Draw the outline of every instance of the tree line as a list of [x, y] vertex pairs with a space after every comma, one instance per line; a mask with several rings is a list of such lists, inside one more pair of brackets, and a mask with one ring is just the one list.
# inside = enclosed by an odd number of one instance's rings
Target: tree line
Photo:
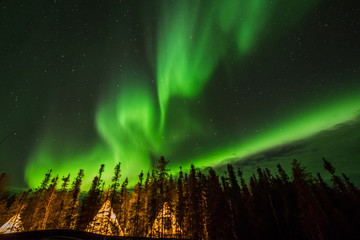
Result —
[[[82, 197], [81, 188], [84, 172], [80, 170], [75, 180], [70, 184], [70, 175], [61, 178], [52, 176], [51, 170], [47, 173], [39, 187], [34, 190], [28, 190], [16, 195], [11, 195], [6, 189], [6, 174], [0, 175], [0, 226], [4, 224], [13, 216], [21, 216], [22, 231], [32, 231], [50, 229], [70, 229], [92, 231], [101, 228], [106, 229], [105, 234], [145, 237], [169, 237], [199, 239], [354, 239], [360, 235], [360, 191], [345, 174], [338, 175], [331, 163], [323, 159], [324, 167], [331, 176], [331, 182], [325, 182], [319, 173], [314, 176], [297, 160], [293, 160], [291, 174], [286, 173], [279, 163], [274, 174], [267, 168], [258, 168], [246, 184], [241, 170], [227, 164], [227, 172], [219, 176], [211, 167], [206, 174], [192, 166], [187, 173], [181, 169], [176, 177], [172, 176], [166, 167], [168, 163], [162, 156], [152, 171], [139, 174], [139, 180], [131, 192], [128, 188], [128, 179], [121, 180], [121, 164], [116, 164], [110, 187], [105, 190], [102, 176], [105, 166], [101, 165], [97, 175], [93, 179], [90, 189]], [[98, 214], [105, 202], [111, 202], [111, 208], [103, 211], [112, 211], [114, 216]], [[114, 225], [115, 217], [118, 228]]]

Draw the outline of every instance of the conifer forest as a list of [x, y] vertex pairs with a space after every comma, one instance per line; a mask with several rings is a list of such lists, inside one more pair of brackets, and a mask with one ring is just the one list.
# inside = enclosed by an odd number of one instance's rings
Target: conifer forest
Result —
[[323, 158], [323, 165], [331, 176], [331, 182], [324, 181], [320, 174], [312, 176], [298, 160], [293, 160], [291, 174], [287, 174], [281, 166], [277, 164], [277, 172], [259, 168], [249, 179], [244, 179], [241, 169], [235, 169], [229, 164], [225, 173], [220, 175], [210, 168], [206, 173], [198, 170], [192, 165], [189, 171], [181, 169], [176, 176], [171, 175], [167, 169], [168, 162], [162, 156], [151, 172], [140, 173], [138, 182], [133, 189], [128, 189], [128, 178], [121, 179], [121, 163], [116, 165], [111, 183], [106, 183], [101, 179], [105, 166], [101, 165], [97, 175], [93, 179], [91, 187], [86, 193], [82, 193], [81, 188], [85, 172], [80, 169], [75, 180], [70, 183], [70, 175], [62, 177], [52, 175], [52, 170], [48, 171], [39, 187], [25, 191], [16, 195], [10, 194], [6, 187], [7, 175], [1, 174], [0, 232], [7, 233], [56, 229], [72, 229], [106, 235], [163, 238], [212, 239], [356, 239], [360, 232], [360, 191], [345, 174], [338, 174], [330, 162]]
[[79, 0], [0, 0], [0, 240], [146, 240], [150, 239], [235, 240], [360, 240], [360, 0]]

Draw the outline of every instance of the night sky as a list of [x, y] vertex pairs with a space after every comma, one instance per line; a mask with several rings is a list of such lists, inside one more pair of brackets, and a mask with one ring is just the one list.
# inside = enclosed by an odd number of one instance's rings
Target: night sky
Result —
[[128, 176], [132, 185], [141, 170], [149, 171], [162, 154], [169, 162], [169, 167], [175, 174], [182, 165], [186, 170], [192, 164], [201, 169], [211, 167], [223, 172], [227, 163], [241, 167], [247, 177], [259, 166], [273, 168], [279, 162], [288, 169], [293, 158], [299, 159], [313, 173], [322, 172], [322, 157], [327, 158], [336, 168], [339, 174], [344, 171], [356, 184], [360, 184], [360, 1], [272, 0], [213, 0], [135, 1], [47, 0], [27, 1], [5, 0], [0, 3], [0, 171], [11, 174], [11, 184], [15, 187], [37, 187], [49, 168], [61, 177], [70, 173], [74, 178], [81, 167], [85, 172], [85, 185], [89, 186], [101, 164], [105, 163], [105, 181], [110, 179], [116, 162], [121, 161], [122, 177]]

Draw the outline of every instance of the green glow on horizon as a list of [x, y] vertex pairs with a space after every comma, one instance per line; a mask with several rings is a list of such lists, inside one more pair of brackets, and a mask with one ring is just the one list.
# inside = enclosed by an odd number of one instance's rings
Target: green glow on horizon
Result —
[[[70, 172], [71, 179], [75, 179], [76, 176], [80, 169], [84, 169], [86, 176], [83, 180], [84, 189], [88, 189], [91, 183], [92, 179], [96, 175], [99, 168], [102, 163], [111, 163], [112, 159], [108, 152], [104, 150], [103, 146], [99, 145], [92, 146], [91, 151], [86, 150], [82, 151], [74, 147], [78, 144], [61, 143], [55, 142], [46, 137], [42, 144], [37, 147], [36, 151], [30, 156], [29, 163], [26, 169], [25, 178], [28, 184], [31, 188], [35, 188], [39, 186], [44, 177], [44, 175], [48, 170], [53, 169], [52, 176], [59, 175], [59, 180], [63, 176], [67, 176]], [[107, 164], [106, 169], [112, 167]], [[106, 171], [110, 173], [112, 171]]]
[[129, 84], [120, 89], [119, 93], [103, 100], [99, 105], [96, 116], [96, 126], [99, 134], [105, 144], [99, 142], [93, 147], [86, 150], [83, 153], [75, 148], [76, 143], [72, 144], [63, 143], [60, 147], [48, 137], [43, 142], [44, 144], [38, 147], [36, 152], [31, 156], [28, 167], [26, 169], [26, 179], [30, 187], [37, 187], [42, 180], [45, 172], [51, 168], [54, 175], [64, 176], [70, 173], [72, 177], [75, 177], [79, 169], [84, 169], [85, 175], [83, 189], [88, 189], [101, 164], [105, 163], [105, 171], [102, 178], [109, 184], [113, 173], [113, 169], [118, 162], [121, 162], [121, 171], [123, 176], [128, 177], [130, 183], [135, 184], [140, 170], [149, 171], [152, 166], [150, 157], [150, 153], [158, 153], [161, 141], [156, 130], [156, 112], [153, 99], [149, 90], [141, 80], [130, 78], [137, 83], [132, 86]]
[[[98, 113], [97, 123], [100, 133], [109, 146], [95, 145], [90, 152], [80, 152], [70, 144], [62, 147], [48, 139], [30, 159], [31, 164], [26, 168], [26, 178], [30, 187], [37, 187], [42, 180], [45, 172], [49, 169], [53, 169], [53, 175], [66, 176], [69, 172], [74, 179], [80, 168], [85, 170], [84, 189], [89, 187], [101, 164], [105, 163], [104, 179], [108, 185], [113, 173], [113, 169], [118, 161], [122, 163], [121, 167], [122, 175], [129, 177], [131, 187], [137, 182], [137, 176], [141, 170], [147, 171], [151, 169], [150, 152], [159, 151], [159, 157], [162, 151], [155, 148], [160, 146], [159, 142], [155, 144], [151, 141], [156, 141], [157, 137], [150, 137], [154, 117], [150, 105], [148, 107], [142, 106], [142, 101], [134, 101], [133, 104], [123, 105], [132, 101], [126, 97], [136, 96], [130, 88], [125, 88], [123, 97], [119, 97], [117, 103], [118, 111], [139, 111], [129, 115], [130, 119], [124, 119], [113, 113], [113, 109], [110, 103], [107, 108], [101, 108]], [[181, 164], [170, 162], [171, 172], [176, 175], [179, 167], [187, 168], [194, 163], [199, 168], [229, 163], [228, 159], [241, 159], [278, 146], [306, 138], [325, 130], [330, 130], [337, 125], [351, 121], [360, 116], [360, 96], [354, 95], [330, 100], [311, 109], [305, 110], [300, 113], [291, 115], [279, 121], [270, 128], [218, 149], [209, 150], [203, 155], [194, 157], [185, 161]], [[148, 127], [149, 135], [140, 138], [132, 134], [134, 130], [128, 130], [132, 128], [138, 129]], [[134, 126], [142, 116], [148, 119], [147, 124]], [[145, 89], [142, 93], [145, 100], [150, 102]], [[153, 147], [157, 150], [148, 150], [148, 146]], [[139, 132], [145, 133], [148, 131], [144, 129]], [[136, 89], [137, 95], [141, 92]]]
[[231, 162], [222, 162], [227, 159], [235, 159], [240, 160], [244, 158], [263, 151], [292, 142], [306, 138], [326, 130], [330, 130], [337, 125], [352, 121], [359, 117], [360, 113], [360, 97], [358, 93], [357, 94], [336, 99], [330, 99], [328, 102], [318, 105], [312, 109], [308, 110], [304, 109], [301, 113], [295, 114], [283, 119], [270, 128], [247, 138], [231, 145], [214, 151], [210, 151], [204, 155], [195, 157], [191, 160], [186, 162], [196, 163], [196, 166], [201, 168], [204, 167], [213, 166]]

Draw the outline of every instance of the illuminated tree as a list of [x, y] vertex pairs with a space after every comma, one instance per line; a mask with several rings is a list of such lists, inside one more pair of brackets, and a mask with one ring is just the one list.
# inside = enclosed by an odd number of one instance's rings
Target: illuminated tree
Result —
[[81, 190], [82, 180], [84, 176], [84, 170], [80, 169], [75, 181], [72, 183], [72, 187], [68, 193], [67, 196], [68, 201], [66, 205], [65, 215], [64, 220], [64, 225], [63, 225], [65, 229], [75, 229], [76, 225], [76, 223], [79, 213], [80, 209], [79, 204], [79, 198]]
[[[157, 179], [155, 174], [155, 170], [152, 170], [152, 173], [150, 179], [149, 186], [147, 192], [147, 209], [148, 209], [146, 218], [147, 218], [148, 225], [148, 229], [147, 230], [151, 230], [151, 227], [155, 221], [158, 210], [159, 199], [158, 194], [158, 184]], [[152, 232], [150, 231], [150, 237], [152, 237]]]
[[92, 182], [90, 189], [87, 193], [83, 201], [83, 202], [77, 228], [81, 230], [84, 230], [95, 215], [98, 210], [100, 206], [100, 203], [102, 191], [101, 187], [103, 182], [101, 178], [102, 174], [104, 170], [104, 164], [102, 164], [99, 170], [98, 175], [99, 176], [95, 176]]
[[128, 178], [125, 178], [125, 179], [121, 186], [119, 196], [119, 200], [117, 203], [118, 207], [116, 209], [118, 210], [114, 213], [118, 216], [119, 222], [119, 223], [124, 232], [124, 235], [128, 235], [128, 211], [130, 203], [129, 204], [130, 196], [130, 195], [127, 189], [128, 183]]
[[177, 192], [176, 211], [176, 218], [180, 229], [178, 238], [179, 237], [182, 238], [182, 237], [184, 233], [183, 233], [185, 221], [185, 215], [186, 205], [184, 193], [183, 187], [184, 189], [183, 182], [183, 173], [181, 168], [180, 167], [179, 178], [178, 176], [177, 187]]
[[1, 199], [5, 196], [3, 196], [6, 191], [7, 182], [7, 178], [8, 178], [7, 174], [3, 173], [1, 174], [0, 175], [0, 199]]
[[68, 174], [68, 176], [62, 178], [62, 182], [60, 190], [56, 190], [55, 192], [55, 196], [50, 206], [48, 219], [46, 225], [46, 229], [58, 229], [62, 228], [65, 223], [66, 211], [66, 207], [69, 203], [67, 186], [68, 186], [70, 179], [70, 174]]
[[[121, 176], [120, 172], [120, 167], [121, 163], [120, 162], [115, 166], [114, 171], [114, 175], [112, 178], [112, 183], [109, 190], [108, 189], [108, 193], [106, 196], [106, 200], [109, 200], [111, 204], [114, 203], [117, 198], [117, 190], [120, 184], [119, 181]], [[105, 215], [110, 219], [105, 220], [108, 224], [112, 224], [110, 217], [113, 217], [114, 212], [110, 213], [110, 212]], [[114, 227], [116, 228], [113, 228], [112, 235], [117, 235], [117, 233], [118, 227]], [[108, 230], [110, 230], [111, 229], [107, 226], [104, 227]], [[113, 211], [112, 207], [111, 209], [110, 207], [111, 211]], [[105, 232], [105, 236], [107, 233], [108, 232]]]
[[24, 211], [24, 216], [23, 221], [24, 229], [25, 231], [32, 230], [36, 230], [43, 226], [41, 225], [44, 219], [44, 208], [46, 203], [48, 199], [46, 197], [49, 197], [49, 193], [45, 196], [45, 194], [48, 188], [49, 182], [50, 184], [52, 170], [49, 170], [45, 175], [44, 179], [38, 189], [27, 199], [27, 203], [25, 208]]
[[23, 227], [20, 214], [16, 214], [7, 222], [2, 226], [0, 228], [0, 234], [8, 233], [12, 233], [21, 232], [24, 230]]
[[3, 172], [0, 176], [0, 227], [6, 220], [7, 222], [7, 215], [6, 217], [7, 209], [7, 203], [8, 195], [5, 190], [7, 183], [7, 175], [4, 173]]
[[[150, 226], [153, 226], [155, 220], [159, 213], [162, 214], [163, 212], [159, 210], [161, 210], [166, 200], [165, 190], [168, 183], [169, 174], [168, 173], [169, 170], [165, 168], [169, 162], [165, 160], [165, 159], [162, 155], [158, 161], [158, 164], [152, 172], [151, 178], [150, 191], [148, 191], [149, 195], [149, 209], [147, 218]], [[162, 237], [164, 232], [165, 231], [160, 231], [156, 237]], [[153, 232], [151, 231], [149, 236], [153, 236]]]
[[85, 230], [85, 231], [104, 235], [113, 235], [122, 236], [124, 235], [122, 230], [119, 224], [116, 216], [111, 206], [111, 202], [108, 198], [99, 210], [93, 219], [89, 224]]
[[134, 190], [132, 194], [130, 211], [129, 220], [130, 224], [132, 227], [130, 233], [131, 236], [140, 236], [145, 235], [144, 228], [144, 207], [143, 186], [143, 172], [141, 172], [139, 176], [139, 182], [135, 185]]
[[6, 216], [8, 211], [7, 206], [7, 200], [5, 199], [1, 200], [0, 201], [0, 226], [7, 220], [7, 216]]
[[169, 202], [165, 202], [156, 217], [152, 227], [151, 230], [151, 235], [154, 236], [159, 237], [170, 238], [174, 237], [181, 236], [181, 230], [175, 216], [175, 214], [168, 203]]
[[[39, 214], [36, 218], [40, 223], [38, 228], [37, 229], [41, 230], [45, 230], [50, 213], [53, 202], [55, 197], [56, 189], [58, 178], [58, 176], [52, 179], [52, 183], [46, 191], [45, 191], [43, 199], [41, 202], [41, 206], [44, 206], [40, 209], [42, 210], [37, 213], [39, 213], [43, 212], [43, 219]], [[42, 219], [41, 221], [39, 220]]]
[[151, 226], [149, 220], [149, 216], [150, 216], [149, 212], [150, 210], [149, 206], [150, 192], [150, 179], [151, 177], [149, 172], [147, 172], [145, 181], [143, 189], [143, 193], [144, 209], [144, 224], [143, 228], [144, 236], [146, 236], [150, 231]]
[[7, 222], [3, 224], [1, 228], [0, 233], [8, 233], [19, 232], [24, 230], [21, 215], [22, 217], [22, 212], [26, 204], [26, 200], [28, 195], [32, 190], [30, 188], [29, 190], [19, 194], [16, 196], [15, 200], [4, 216], [7, 220]]

